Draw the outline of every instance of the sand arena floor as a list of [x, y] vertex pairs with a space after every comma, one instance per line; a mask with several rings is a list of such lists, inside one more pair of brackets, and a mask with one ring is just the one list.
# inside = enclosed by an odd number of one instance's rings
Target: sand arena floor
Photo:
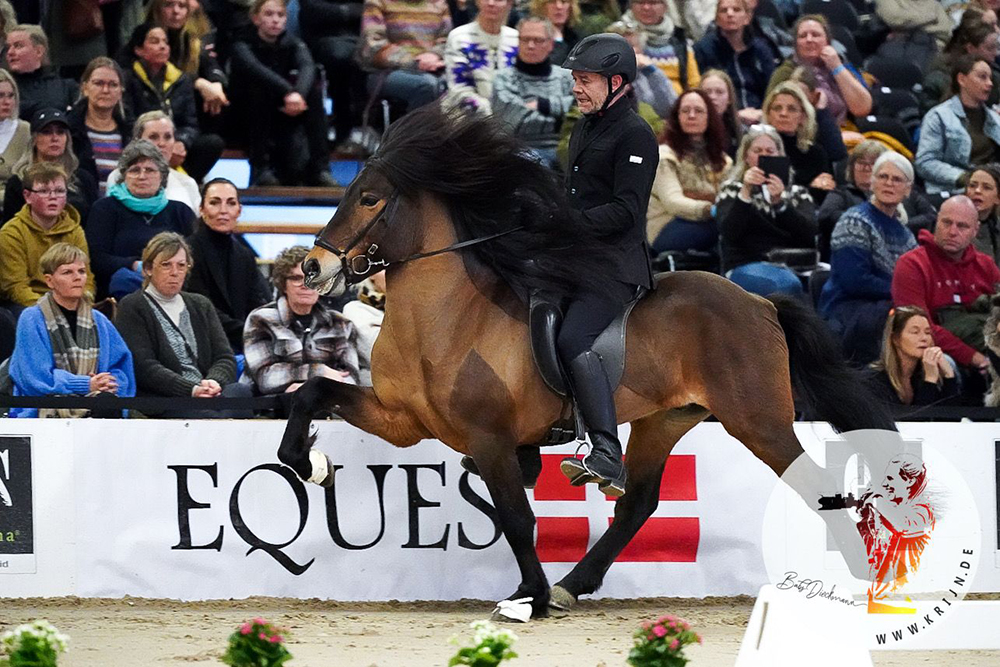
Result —
[[[443, 666], [455, 650], [447, 640], [457, 633], [465, 633], [470, 621], [487, 617], [492, 603], [477, 601], [449, 603], [345, 603], [266, 598], [195, 603], [134, 599], [110, 600], [61, 598], [53, 599], [0, 599], [0, 629], [43, 617], [71, 636], [71, 650], [60, 663], [60, 667], [125, 667], [218, 664], [229, 633], [244, 620], [259, 614], [289, 629], [289, 647], [295, 658], [287, 664], [299, 667], [354, 667]], [[684, 617], [704, 636], [704, 645], [690, 649], [691, 667], [733, 666], [754, 600], [743, 598], [612, 600], [582, 601], [570, 616], [510, 626], [520, 637], [516, 649], [521, 657], [509, 664], [513, 666], [578, 667], [623, 666], [631, 643], [630, 634], [641, 621], [667, 612]], [[875, 652], [873, 661], [880, 667], [911, 667], [918, 665], [989, 667], [1000, 665], [1000, 651], [951, 651], [947, 652]]]

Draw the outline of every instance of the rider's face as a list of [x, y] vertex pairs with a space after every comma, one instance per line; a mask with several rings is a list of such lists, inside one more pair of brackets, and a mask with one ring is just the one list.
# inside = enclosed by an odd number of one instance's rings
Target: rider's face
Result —
[[605, 77], [597, 73], [574, 71], [572, 75], [574, 80], [573, 92], [580, 110], [584, 114], [593, 113], [601, 109], [608, 95], [608, 83]]

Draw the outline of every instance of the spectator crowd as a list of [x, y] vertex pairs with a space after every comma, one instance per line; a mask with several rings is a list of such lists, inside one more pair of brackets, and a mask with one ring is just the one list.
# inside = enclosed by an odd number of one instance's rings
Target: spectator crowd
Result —
[[[580, 38], [603, 31], [622, 35], [635, 51], [639, 74], [628, 95], [660, 140], [659, 163], [647, 214], [647, 242], [658, 269], [715, 271], [755, 294], [787, 293], [815, 307], [854, 364], [867, 368], [873, 387], [891, 403], [1000, 403], [1000, 267], [1000, 2], [937, 0], [76, 0], [0, 0], [0, 358], [0, 381], [18, 395], [79, 394], [215, 397], [289, 393], [313, 376], [370, 385], [370, 354], [385, 305], [384, 277], [372, 276], [346, 305], [333, 305], [304, 284], [301, 245], [282, 251], [266, 278], [251, 247], [235, 232], [242, 208], [233, 182], [206, 178], [227, 147], [246, 152], [252, 186], [332, 186], [331, 154], [365, 158], [378, 140], [376, 105], [392, 119], [431, 103], [459, 113], [491, 115], [556, 173], [564, 169], [570, 132], [581, 116], [563, 60]], [[214, 410], [209, 399], [201, 411], [165, 411], [155, 417], [250, 416], [246, 411]]]

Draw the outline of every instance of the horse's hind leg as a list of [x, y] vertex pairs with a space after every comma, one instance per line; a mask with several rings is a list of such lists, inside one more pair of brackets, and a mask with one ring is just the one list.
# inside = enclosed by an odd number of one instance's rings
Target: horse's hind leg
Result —
[[[764, 385], [754, 387], [753, 400], [746, 399], [714, 402], [713, 412], [729, 433], [739, 440], [780, 477], [826, 524], [853, 575], [862, 579], [868, 576], [867, 555], [855, 523], [846, 512], [829, 511], [820, 513], [817, 499], [820, 491], [840, 489], [837, 479], [808, 456], [804, 456], [804, 451], [792, 427], [792, 414], [790, 394], [786, 405], [780, 398], [788, 392], [776, 392]], [[752, 368], [745, 376], [756, 376]]]
[[279, 460], [293, 469], [301, 479], [325, 485], [332, 482], [328, 458], [317, 450], [312, 449], [313, 439], [309, 434], [310, 423], [315, 415], [323, 411], [334, 412], [350, 423], [397, 446], [408, 446], [427, 436], [417, 423], [404, 414], [387, 410], [378, 400], [371, 388], [363, 388], [320, 377], [316, 377], [306, 382], [294, 393], [290, 413], [278, 452]]
[[494, 441], [470, 442], [470, 448], [496, 508], [501, 528], [515, 556], [521, 575], [521, 583], [516, 592], [508, 599], [531, 598], [532, 617], [546, 616], [548, 612], [549, 592], [547, 580], [534, 547], [534, 536], [535, 518], [523, 487], [521, 470], [513, 447]]
[[627, 493], [616, 501], [614, 520], [608, 529], [571, 572], [553, 587], [551, 605], [557, 608], [568, 609], [580, 595], [593, 593], [599, 588], [609, 567], [657, 507], [660, 484], [666, 459], [676, 442], [689, 430], [708, 415], [707, 411], [697, 406], [660, 412], [633, 422], [626, 455], [629, 484]]

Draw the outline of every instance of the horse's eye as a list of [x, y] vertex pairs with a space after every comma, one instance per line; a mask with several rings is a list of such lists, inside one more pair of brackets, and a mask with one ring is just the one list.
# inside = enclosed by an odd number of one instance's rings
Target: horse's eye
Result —
[[362, 206], [370, 207], [375, 205], [379, 202], [379, 198], [373, 195], [366, 194], [361, 197], [360, 202]]

